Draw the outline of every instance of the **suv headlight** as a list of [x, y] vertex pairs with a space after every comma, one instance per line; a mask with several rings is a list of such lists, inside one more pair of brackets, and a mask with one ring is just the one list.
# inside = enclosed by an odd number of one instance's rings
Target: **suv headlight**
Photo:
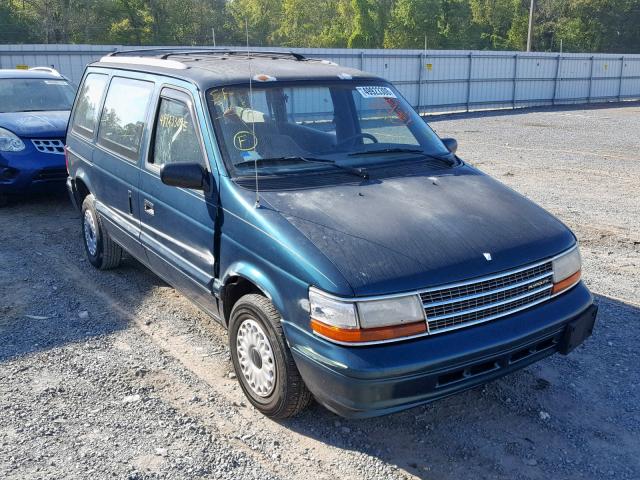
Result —
[[427, 332], [427, 326], [422, 302], [417, 294], [362, 301], [352, 301], [336, 298], [312, 287], [309, 291], [311, 326], [314, 332], [328, 339], [342, 343], [355, 343], [397, 339]]
[[567, 289], [573, 286], [579, 282], [581, 277], [581, 257], [578, 246], [565, 253], [553, 259], [552, 263], [553, 267], [553, 286], [552, 293], [555, 294]]
[[0, 151], [9, 152], [17, 152], [21, 151], [25, 149], [25, 145], [20, 138], [10, 131], [0, 127]]

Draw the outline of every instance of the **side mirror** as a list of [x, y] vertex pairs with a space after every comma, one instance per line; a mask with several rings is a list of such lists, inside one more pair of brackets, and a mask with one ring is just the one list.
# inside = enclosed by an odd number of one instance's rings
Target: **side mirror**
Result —
[[458, 147], [458, 143], [456, 139], [452, 138], [445, 138], [441, 139], [443, 143], [450, 152], [454, 154], [456, 153]]
[[205, 170], [200, 164], [196, 163], [179, 162], [177, 163], [171, 163], [163, 165], [160, 170], [160, 177], [162, 182], [167, 185], [185, 188], [203, 190], [205, 181]]

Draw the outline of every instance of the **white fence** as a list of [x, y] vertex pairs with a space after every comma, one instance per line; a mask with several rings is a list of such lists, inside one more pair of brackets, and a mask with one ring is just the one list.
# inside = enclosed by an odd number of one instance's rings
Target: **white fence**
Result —
[[[640, 99], [640, 55], [530, 53], [516, 52], [408, 50], [292, 49], [307, 56], [325, 58], [346, 66], [358, 68], [383, 77], [393, 82], [420, 113], [447, 111], [526, 107], [530, 106], [632, 100]], [[0, 45], [0, 68], [14, 68], [18, 66], [52, 66], [74, 81], [79, 82], [85, 65], [116, 49], [135, 48], [113, 45]]]

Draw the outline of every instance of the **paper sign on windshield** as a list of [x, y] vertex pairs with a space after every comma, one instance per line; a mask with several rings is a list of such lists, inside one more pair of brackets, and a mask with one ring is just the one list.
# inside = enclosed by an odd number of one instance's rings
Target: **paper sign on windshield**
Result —
[[396, 96], [390, 88], [382, 86], [357, 86], [356, 88], [361, 95], [365, 98], [396, 98]]

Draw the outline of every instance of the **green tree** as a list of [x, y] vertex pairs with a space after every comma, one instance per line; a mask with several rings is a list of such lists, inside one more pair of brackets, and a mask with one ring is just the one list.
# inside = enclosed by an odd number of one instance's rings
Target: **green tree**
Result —
[[487, 42], [486, 47], [497, 49], [517, 49], [522, 50], [526, 43], [526, 36], [528, 21], [528, 0], [469, 0], [473, 21], [482, 27], [480, 37]]
[[[211, 45], [213, 27], [218, 45], [245, 45], [245, 21], [248, 22], [250, 43], [255, 46], [279, 45], [292, 47], [423, 48], [426, 35], [429, 48], [460, 49], [524, 49], [526, 45], [529, 0], [0, 0], [0, 41], [6, 43], [108, 43], [142, 45]], [[637, 53], [640, 49], [640, 0], [536, 0], [533, 50], [544, 51], [558, 50], [562, 39], [565, 51]]]
[[246, 43], [245, 26], [245, 21], [247, 22], [249, 39], [252, 46], [274, 45], [275, 32], [279, 29], [282, 15], [282, 0], [231, 0], [227, 6], [227, 10], [229, 17], [227, 28], [232, 32], [231, 36], [231, 40], [240, 45]]
[[351, 3], [354, 15], [353, 20], [353, 28], [348, 40], [348, 48], [375, 48], [380, 46], [376, 37], [376, 29], [377, 25], [374, 5], [372, 5], [371, 0], [351, 0]]
[[25, 43], [38, 40], [30, 33], [35, 27], [31, 18], [26, 17], [23, 13], [14, 6], [12, 0], [4, 3], [0, 3], [0, 25], [3, 25], [0, 29], [0, 43]]
[[397, 0], [392, 11], [391, 19], [385, 33], [384, 44], [385, 48], [422, 48], [426, 39], [429, 48], [440, 48], [441, 36], [439, 30], [439, 21], [442, 17], [442, 0]]

